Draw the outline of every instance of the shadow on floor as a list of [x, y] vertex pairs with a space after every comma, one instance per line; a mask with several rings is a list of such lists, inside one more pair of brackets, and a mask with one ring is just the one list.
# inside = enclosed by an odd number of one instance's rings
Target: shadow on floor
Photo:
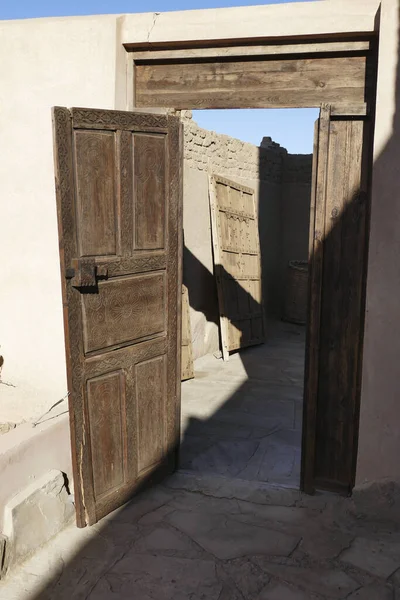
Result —
[[[300, 544], [299, 531], [288, 533], [291, 520], [305, 517], [308, 509], [296, 508], [301, 496], [299, 490], [270, 487], [270, 482], [295, 489], [299, 482], [304, 339], [304, 328], [275, 322], [269, 329], [268, 343], [232, 354], [228, 363], [209, 355], [196, 363], [196, 379], [183, 384], [182, 413], [181, 470], [162, 484], [154, 487], [160, 475], [154, 472], [140, 493], [129, 503], [90, 528], [81, 529], [71, 526], [59, 534], [47, 546], [13, 574], [0, 593], [1, 600], [129, 600], [248, 600], [268, 586], [271, 578], [264, 566], [249, 561], [245, 556], [289, 557]], [[279, 504], [285, 504], [283, 529], [272, 525], [278, 514], [276, 510]], [[178, 449], [172, 447], [169, 458], [174, 459]], [[349, 582], [348, 590], [355, 589], [355, 583]], [[249, 309], [254, 300], [248, 295]], [[243, 571], [238, 580], [237, 567]]]
[[180, 469], [201, 474], [211, 474], [248, 480], [300, 487], [301, 433], [304, 375], [305, 327], [276, 322], [269, 324], [266, 343], [232, 354], [228, 363], [209, 354], [195, 362], [195, 379], [182, 383], [182, 443], [180, 453]]
[[[305, 327], [282, 322], [275, 319], [267, 321], [265, 343], [232, 353], [226, 362], [210, 354], [195, 361], [195, 379], [182, 383], [182, 430], [179, 465], [181, 470], [201, 475], [208, 474], [295, 487], [300, 486], [302, 420], [304, 383]], [[214, 277], [186, 246], [184, 252], [184, 281], [189, 287], [189, 300], [191, 308], [203, 314], [207, 321], [219, 324], [217, 290]], [[229, 305], [224, 307], [228, 319], [243, 328], [238, 337], [246, 340], [252, 327], [251, 320], [237, 320], [237, 314], [255, 314], [260, 312], [261, 305], [220, 264], [219, 269], [222, 288], [230, 293]], [[201, 282], [195, 288], [190, 287], [188, 282]]]

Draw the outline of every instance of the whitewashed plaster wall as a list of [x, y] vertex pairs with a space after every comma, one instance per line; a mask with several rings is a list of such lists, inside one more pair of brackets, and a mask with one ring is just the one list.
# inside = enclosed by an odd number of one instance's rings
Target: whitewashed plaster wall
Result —
[[116, 60], [117, 37], [116, 16], [0, 22], [0, 143], [2, 150], [0, 165], [0, 193], [1, 209], [0, 230], [1, 258], [0, 331], [0, 354], [5, 358], [1, 376], [8, 385], [0, 385], [0, 421], [18, 422], [37, 416], [67, 393], [65, 362], [53, 161], [51, 110], [52, 105], [114, 108], [116, 101]]

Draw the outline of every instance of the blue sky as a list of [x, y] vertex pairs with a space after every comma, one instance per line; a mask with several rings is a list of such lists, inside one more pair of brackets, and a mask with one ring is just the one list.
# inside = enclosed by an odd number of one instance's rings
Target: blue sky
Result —
[[[293, 153], [312, 153], [313, 137], [313, 124], [317, 116], [317, 109], [304, 109], [302, 110], [284, 110], [198, 111], [194, 112], [194, 118], [203, 127], [233, 136], [258, 145], [263, 136], [269, 136]], [[44, 17], [115, 13], [158, 12], [179, 10], [274, 4], [280, 4], [283, 0], [190, 0], [115, 0], [18, 0], [0, 0], [0, 19], [15, 19]], [[287, 4], [297, 0], [284, 0]]]
[[[109, 14], [143, 12], [156, 12], [180, 10], [210, 8], [275, 4], [282, 4], [284, 0], [193, 0], [189, 1], [185, 0], [18, 0], [0, 0], [0, 19], [15, 19], [54, 16], [63, 16], [97, 14]], [[285, 3], [289, 3], [300, 0], [285, 0]]]
[[254, 144], [259, 145], [264, 136], [268, 136], [292, 153], [305, 154], [313, 152], [314, 123], [318, 116], [319, 109], [268, 109], [242, 110], [213, 110], [193, 111], [193, 119], [202, 127], [229, 135]]

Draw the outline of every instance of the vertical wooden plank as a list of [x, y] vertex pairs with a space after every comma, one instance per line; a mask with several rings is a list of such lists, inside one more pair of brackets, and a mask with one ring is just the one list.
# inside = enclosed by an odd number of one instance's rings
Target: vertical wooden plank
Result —
[[[345, 114], [331, 118], [322, 108], [319, 123], [319, 137], [313, 169], [313, 194], [310, 229], [314, 231], [313, 240], [310, 234], [310, 282], [309, 315], [305, 377], [302, 472], [302, 490], [311, 493], [316, 488], [345, 493], [351, 492], [356, 464], [360, 390], [360, 372], [364, 318], [368, 217], [368, 168], [371, 156], [368, 138], [368, 122], [361, 118], [351, 118]], [[324, 129], [323, 112], [327, 125]]]
[[165, 206], [166, 196], [165, 192], [166, 170], [166, 152], [165, 147], [166, 141], [164, 135], [151, 135], [135, 134], [134, 139], [134, 165], [135, 183], [134, 187], [136, 199], [135, 204], [135, 214], [134, 218], [135, 240], [134, 248], [138, 250], [163, 249], [165, 245]]
[[85, 500], [83, 496], [82, 477], [83, 464], [85, 460], [83, 449], [85, 444], [84, 433], [84, 419], [82, 385], [81, 381], [83, 369], [82, 359], [83, 349], [83, 340], [80, 334], [82, 329], [82, 318], [79, 305], [76, 301], [76, 293], [67, 284], [66, 273], [71, 263], [72, 258], [78, 254], [75, 217], [76, 213], [73, 175], [72, 126], [71, 112], [63, 107], [53, 107], [52, 112], [55, 180], [61, 276], [66, 361], [69, 398], [69, 414], [72, 464], [74, 476], [74, 491], [76, 502], [76, 521], [78, 527], [85, 527], [86, 520]]
[[81, 256], [90, 256], [113, 255], [117, 254], [116, 225], [116, 188], [117, 184], [116, 169], [116, 137], [114, 132], [106, 132], [78, 130], [74, 134], [74, 145], [76, 177], [76, 197], [78, 216], [78, 235], [79, 247]]
[[91, 433], [90, 437], [93, 474], [93, 484], [95, 497], [98, 499], [111, 492], [117, 487], [123, 485], [125, 476], [124, 466], [126, 430], [125, 409], [125, 378], [123, 372], [118, 371], [87, 380], [87, 408], [91, 425]]
[[132, 234], [132, 229], [134, 224], [133, 185], [133, 135], [131, 131], [117, 131], [118, 146], [119, 168], [119, 201], [118, 210], [119, 240], [119, 253], [123, 256], [131, 256], [133, 252], [134, 237]]
[[167, 379], [165, 355], [140, 363], [136, 365], [135, 372], [137, 407], [136, 417], [138, 438], [138, 476], [142, 475], [154, 466], [162, 461], [168, 451], [166, 447], [165, 420], [166, 379]]
[[168, 254], [171, 258], [168, 263], [167, 268], [168, 285], [167, 327], [169, 332], [167, 370], [168, 377], [167, 390], [167, 402], [166, 413], [167, 417], [166, 432], [166, 443], [170, 471], [178, 465], [180, 437], [181, 376], [182, 305], [183, 238], [183, 125], [177, 117], [167, 116], [169, 132], [168, 161], [167, 171], [168, 175], [166, 220], [167, 226], [167, 234], [166, 238]]
[[307, 350], [305, 378], [303, 415], [302, 470], [301, 482], [303, 490], [307, 493], [314, 493], [315, 438], [317, 407], [319, 356], [319, 338], [323, 263], [323, 236], [325, 228], [325, 210], [330, 120], [330, 105], [323, 104], [321, 108], [318, 124], [318, 136], [315, 134], [314, 145], [314, 154], [317, 158], [313, 172], [313, 185], [310, 220], [310, 228], [309, 259], [310, 263], [308, 316], [307, 325]]
[[362, 189], [363, 121], [344, 119], [332, 120], [329, 152], [330, 156], [327, 192], [323, 283], [324, 299], [321, 314], [320, 357], [320, 370], [318, 394], [320, 408], [317, 415], [316, 437], [317, 459], [315, 465], [315, 479], [318, 486], [346, 492], [351, 490], [354, 444], [358, 407], [357, 384], [362, 323], [362, 303], [365, 257], [366, 196]]
[[[347, 459], [342, 443], [344, 428], [347, 427], [345, 415], [347, 402], [341, 402], [344, 372], [339, 372], [338, 367], [341, 360], [340, 355], [344, 352], [344, 361], [349, 359], [348, 353], [342, 345], [342, 334], [344, 324], [342, 310], [342, 287], [341, 276], [342, 262], [347, 259], [342, 254], [342, 233], [343, 221], [346, 217], [344, 209], [346, 183], [350, 162], [347, 155], [348, 145], [349, 121], [330, 121], [329, 164], [327, 175], [325, 210], [324, 247], [322, 283], [324, 297], [321, 308], [320, 323], [319, 351], [318, 406], [316, 425], [316, 455], [314, 467], [314, 480], [340, 481], [339, 473]], [[351, 286], [346, 291], [350, 294]]]

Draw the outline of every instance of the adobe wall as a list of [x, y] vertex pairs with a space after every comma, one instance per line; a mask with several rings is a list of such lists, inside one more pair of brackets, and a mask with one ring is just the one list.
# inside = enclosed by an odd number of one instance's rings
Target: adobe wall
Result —
[[66, 394], [67, 389], [55, 193], [51, 109], [53, 105], [101, 108], [126, 108], [118, 103], [118, 58], [120, 54], [116, 16], [92, 16], [79, 18], [39, 19], [0, 22], [0, 132], [3, 159], [0, 163], [0, 192], [1, 204], [0, 239], [2, 262], [2, 274], [0, 302], [0, 354], [5, 358], [0, 379], [7, 384], [0, 385], [0, 421], [20, 422], [40, 415]]
[[247, 40], [253, 38], [284, 38], [322, 35], [328, 37], [338, 33], [347, 34], [362, 34], [376, 30], [376, 16], [381, 0], [317, 0], [313, 1], [250, 6], [199, 10], [188, 10], [176, 12], [146, 13], [125, 15], [121, 27], [121, 43], [133, 44], [180, 43], [194, 40], [208, 42], [216, 40]]
[[208, 181], [209, 174], [219, 174], [250, 187], [255, 190], [256, 208], [259, 214], [259, 226], [263, 281], [263, 295], [267, 318], [280, 318], [282, 291], [286, 261], [291, 259], [300, 260], [307, 259], [309, 210], [312, 155], [292, 155], [269, 138], [264, 138], [262, 148], [235, 138], [201, 128], [191, 117], [190, 111], [182, 111], [184, 126], [184, 233], [185, 241], [184, 264], [184, 280], [189, 290], [194, 358], [219, 350], [218, 326], [219, 315], [213, 269], [211, 229], [209, 212]]
[[400, 482], [400, 438], [399, 431], [400, 397], [399, 374], [400, 337], [400, 207], [398, 158], [400, 154], [400, 0], [383, 0], [381, 8], [377, 100], [374, 147], [374, 163], [372, 177], [372, 198], [365, 330], [357, 475], [357, 484], [369, 483], [382, 479]]

